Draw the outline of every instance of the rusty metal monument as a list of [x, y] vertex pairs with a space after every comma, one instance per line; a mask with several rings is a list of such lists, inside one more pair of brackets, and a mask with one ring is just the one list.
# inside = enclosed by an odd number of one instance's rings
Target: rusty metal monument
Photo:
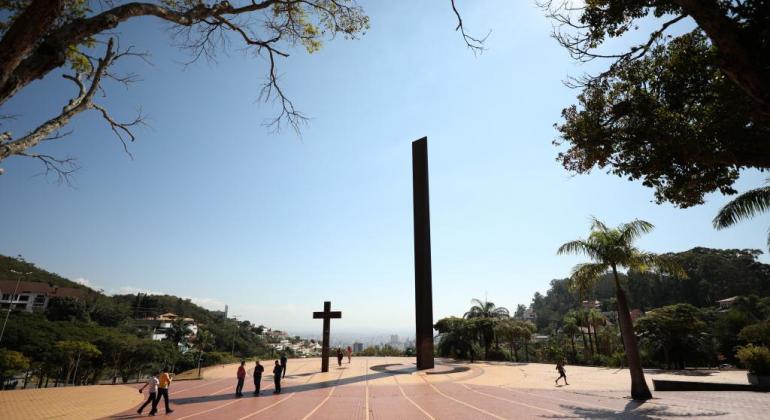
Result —
[[429, 188], [427, 146], [427, 136], [412, 142], [414, 237], [415, 281], [416, 346], [417, 370], [434, 368], [434, 354], [433, 331], [431, 255], [430, 235]]

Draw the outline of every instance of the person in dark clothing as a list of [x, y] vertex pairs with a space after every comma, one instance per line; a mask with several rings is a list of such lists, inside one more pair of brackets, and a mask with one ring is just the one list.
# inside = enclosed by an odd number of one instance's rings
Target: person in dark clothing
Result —
[[287, 369], [287, 358], [284, 352], [281, 356], [280, 359], [280, 363], [282, 370], [282, 374], [285, 379], [285, 377]]
[[342, 367], [341, 366], [343, 358], [343, 353], [341, 349], [341, 348], [338, 347], [337, 352], [337, 354], [338, 366]]
[[260, 394], [261, 380], [262, 374], [264, 371], [264, 367], [261, 365], [259, 360], [257, 360], [256, 363], [254, 370], [253, 377], [255, 389], [254, 394], [258, 396]]
[[242, 392], [244, 384], [246, 374], [245, 365], [245, 361], [242, 361], [237, 371], [237, 384], [235, 393], [236, 397], [241, 397], [243, 396]]
[[559, 377], [556, 379], [555, 383], [558, 384], [559, 379], [564, 378], [565, 385], [569, 385], [567, 381], [567, 379], [564, 367], [562, 362], [560, 360], [558, 363], [557, 361], [556, 369], [559, 373]]
[[274, 383], [275, 387], [274, 394], [279, 394], [281, 391], [281, 375], [283, 371], [283, 369], [281, 365], [277, 359], [275, 362], [275, 366], [273, 370], [274, 376]]

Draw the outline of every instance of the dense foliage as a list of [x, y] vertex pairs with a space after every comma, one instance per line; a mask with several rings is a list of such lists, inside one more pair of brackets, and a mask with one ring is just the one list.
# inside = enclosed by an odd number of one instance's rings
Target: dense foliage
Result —
[[[561, 138], [555, 143], [569, 145], [558, 157], [565, 168], [576, 173], [586, 173], [597, 167], [630, 180], [641, 179], [646, 186], [653, 187], [658, 202], [668, 201], [682, 207], [700, 204], [708, 192], [735, 193], [733, 185], [743, 168], [770, 168], [770, 61], [770, 2], [765, 0], [748, 1], [718, 0], [594, 0], [573, 8], [564, 5], [564, 0], [544, 1], [556, 25], [556, 38], [576, 60], [609, 59], [612, 63], [598, 75], [577, 79], [576, 86], [582, 89], [577, 104], [562, 110], [563, 122], [557, 126]], [[622, 51], [613, 51], [612, 39], [643, 31], [648, 31], [645, 41]]]
[[[271, 354], [263, 326], [256, 326], [249, 322], [225, 319], [223, 313], [205, 309], [186, 299], [167, 295], [157, 296], [140, 294], [109, 296], [50, 273], [20, 259], [0, 256], [0, 276], [7, 279], [16, 278], [12, 270], [24, 273], [23, 280], [46, 282], [64, 287], [77, 287], [89, 290], [85, 301], [68, 298], [52, 298], [45, 313], [11, 312], [0, 349], [3, 362], [0, 377], [22, 373], [35, 380], [38, 386], [65, 384], [85, 384], [107, 379], [127, 381], [166, 366], [177, 372], [194, 368], [199, 362], [203, 366], [232, 361], [237, 357], [266, 356]], [[168, 312], [195, 320], [198, 326], [198, 334], [193, 336], [181, 320], [174, 322], [164, 341], [153, 341], [150, 336], [152, 332], [144, 319]]]

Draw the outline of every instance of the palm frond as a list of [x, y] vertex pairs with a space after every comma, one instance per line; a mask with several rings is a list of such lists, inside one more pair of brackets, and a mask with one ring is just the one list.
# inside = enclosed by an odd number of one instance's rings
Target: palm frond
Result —
[[610, 230], [609, 227], [600, 220], [594, 216], [591, 216], [591, 230], [597, 231], [606, 232]]
[[770, 210], [770, 186], [766, 186], [748, 191], [740, 195], [724, 206], [713, 220], [713, 225], [717, 230], [731, 226], [739, 221], [750, 218], [760, 213]]
[[567, 286], [574, 291], [576, 291], [582, 296], [592, 289], [596, 284], [600, 276], [606, 273], [610, 267], [608, 264], [602, 263], [582, 263], [584, 264], [579, 264], [574, 267]]
[[589, 248], [590, 250], [590, 245], [587, 241], [578, 239], [579, 240], [574, 240], [561, 245], [557, 251], [557, 255], [572, 254], [588, 254]]
[[620, 225], [619, 230], [621, 233], [621, 241], [625, 242], [629, 244], [640, 237], [643, 233], [648, 233], [654, 229], [654, 225], [648, 222], [643, 220], [635, 219], [634, 221]]

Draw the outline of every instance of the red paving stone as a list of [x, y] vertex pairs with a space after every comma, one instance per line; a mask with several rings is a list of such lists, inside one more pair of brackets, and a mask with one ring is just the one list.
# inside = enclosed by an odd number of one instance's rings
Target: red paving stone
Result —
[[[252, 397], [253, 383], [247, 377], [243, 398], [236, 399], [233, 394], [236, 381], [231, 377], [220, 377], [234, 372], [234, 368], [217, 369], [211, 379], [173, 383], [171, 395], [173, 414], [163, 417], [167, 419], [279, 419], [362, 420], [463, 419], [600, 418], [647, 418], [702, 417], [769, 419], [770, 394], [737, 392], [655, 392], [653, 400], [639, 404], [627, 398], [627, 390], [588, 390], [570, 386], [531, 389], [516, 387], [515, 383], [487, 385], [484, 378], [493, 367], [473, 367], [468, 373], [447, 375], [422, 375], [407, 371], [394, 374], [373, 371], [368, 367], [392, 361], [373, 359], [333, 369], [322, 375], [313, 362], [290, 362], [290, 374], [283, 381], [283, 394], [273, 395], [272, 375], [264, 375], [261, 396]], [[137, 418], [136, 412], [128, 411], [110, 418]]]

